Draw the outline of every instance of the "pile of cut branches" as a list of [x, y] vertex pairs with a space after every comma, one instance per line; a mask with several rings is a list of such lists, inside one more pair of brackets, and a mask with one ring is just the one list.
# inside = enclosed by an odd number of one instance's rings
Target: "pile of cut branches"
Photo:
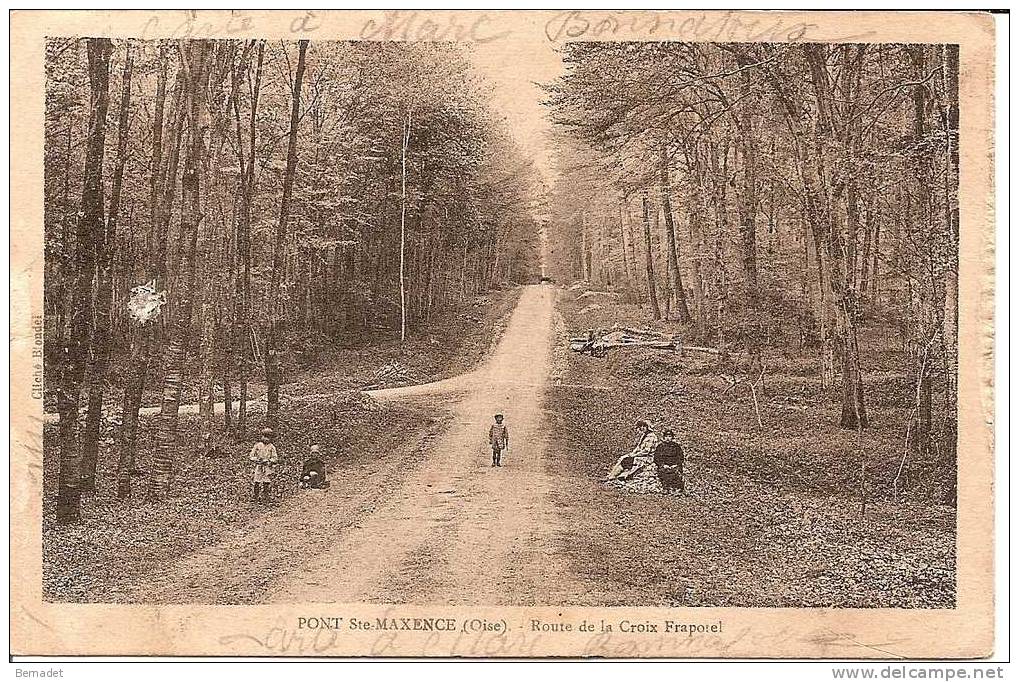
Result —
[[575, 336], [570, 338], [570, 349], [576, 352], [589, 354], [596, 357], [602, 357], [610, 350], [617, 348], [653, 348], [678, 352], [691, 351], [719, 355], [719, 349], [694, 346], [685, 346], [679, 336], [667, 334], [650, 329], [639, 329], [614, 325], [612, 329], [588, 330], [584, 336]]

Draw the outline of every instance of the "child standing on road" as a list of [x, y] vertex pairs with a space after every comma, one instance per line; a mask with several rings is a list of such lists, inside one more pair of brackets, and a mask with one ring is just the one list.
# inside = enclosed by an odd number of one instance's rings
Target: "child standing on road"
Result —
[[264, 428], [261, 433], [261, 440], [255, 443], [249, 455], [249, 460], [254, 463], [253, 482], [254, 488], [253, 501], [268, 503], [270, 499], [270, 486], [273, 481], [279, 461], [279, 456], [275, 447], [272, 442], [274, 434], [271, 428]]
[[504, 417], [501, 413], [494, 416], [495, 424], [490, 425], [489, 436], [489, 441], [492, 448], [492, 467], [501, 467], [501, 455], [502, 451], [508, 448], [509, 440], [509, 436], [508, 427], [503, 423]]

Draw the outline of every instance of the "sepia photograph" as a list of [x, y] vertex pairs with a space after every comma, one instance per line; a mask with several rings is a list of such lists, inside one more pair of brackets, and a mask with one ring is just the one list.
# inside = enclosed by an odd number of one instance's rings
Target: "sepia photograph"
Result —
[[[984, 399], [961, 400], [960, 347], [970, 343], [970, 396], [985, 378], [980, 294], [960, 276], [961, 234], [978, 244], [990, 223], [960, 219], [962, 165], [964, 128], [990, 125], [983, 112], [967, 120], [960, 41], [848, 30], [804, 38], [795, 12], [767, 31], [744, 24], [684, 34], [682, 19], [651, 12], [505, 12], [488, 15], [377, 11], [351, 23], [359, 35], [311, 31], [329, 19], [309, 12], [293, 35], [261, 34], [242, 13], [172, 13], [123, 31], [63, 32], [53, 23], [39, 39], [39, 247], [39, 296], [23, 322], [41, 369], [31, 375], [39, 454], [28, 487], [39, 503], [30, 531], [40, 560], [30, 588], [45, 609], [77, 605], [167, 608], [315, 605], [286, 612], [285, 626], [345, 653], [378, 654], [342, 643], [347, 632], [396, 637], [399, 630], [541, 637], [610, 634], [669, 638], [725, 636], [727, 608], [792, 620], [817, 608], [860, 624], [889, 610], [915, 622], [977, 603], [959, 584], [964, 548], [992, 538], [961, 540], [965, 500], [991, 496], [989, 436], [969, 434], [986, 427]], [[566, 642], [566, 655], [685, 655], [672, 644], [602, 651]], [[260, 635], [239, 635], [181, 653], [231, 653], [231, 641], [271, 648]], [[442, 650], [447, 655], [544, 655], [545, 646], [525, 650]], [[833, 626], [808, 640], [830, 656], [842, 633]], [[105, 640], [108, 653], [171, 652], [173, 645], [120, 646]], [[896, 655], [894, 643], [881, 639], [854, 656]], [[968, 576], [989, 581], [990, 561], [980, 558]], [[969, 175], [975, 205], [991, 184]], [[964, 457], [982, 468], [967, 480]], [[630, 607], [659, 616], [627, 617]]]

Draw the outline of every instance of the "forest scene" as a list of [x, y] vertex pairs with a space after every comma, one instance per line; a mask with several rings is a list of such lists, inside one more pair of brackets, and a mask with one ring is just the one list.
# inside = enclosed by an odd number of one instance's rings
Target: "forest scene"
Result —
[[912, 44], [568, 42], [557, 48], [555, 71], [534, 71], [526, 97], [541, 118], [525, 125], [505, 110], [505, 87], [483, 52], [463, 43], [52, 38], [46, 44], [45, 141], [45, 335], [43, 583], [49, 601], [238, 604], [308, 601], [452, 604], [953, 608], [956, 598], [959, 46]]

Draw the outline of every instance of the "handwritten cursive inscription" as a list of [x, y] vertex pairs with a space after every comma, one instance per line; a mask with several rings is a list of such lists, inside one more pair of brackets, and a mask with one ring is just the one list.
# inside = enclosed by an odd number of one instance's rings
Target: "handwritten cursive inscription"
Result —
[[[641, 40], [646, 39], [734, 42], [792, 42], [815, 39], [816, 24], [791, 20], [780, 14], [766, 13], [708, 12], [676, 14], [668, 12], [610, 12], [570, 10], [557, 13], [546, 22], [544, 32], [549, 41], [555, 43], [578, 39], [616, 40], [623, 39]], [[827, 35], [826, 40], [845, 40], [851, 36], [837, 38]], [[861, 34], [852, 38], [865, 37]]]
[[486, 13], [471, 14], [472, 19], [466, 22], [463, 16], [449, 13], [441, 23], [422, 16], [418, 11], [388, 11], [381, 20], [370, 19], [365, 22], [360, 31], [360, 38], [368, 40], [436, 41], [472, 42], [482, 44], [504, 38], [510, 34], [510, 30], [499, 30], [497, 19]]

